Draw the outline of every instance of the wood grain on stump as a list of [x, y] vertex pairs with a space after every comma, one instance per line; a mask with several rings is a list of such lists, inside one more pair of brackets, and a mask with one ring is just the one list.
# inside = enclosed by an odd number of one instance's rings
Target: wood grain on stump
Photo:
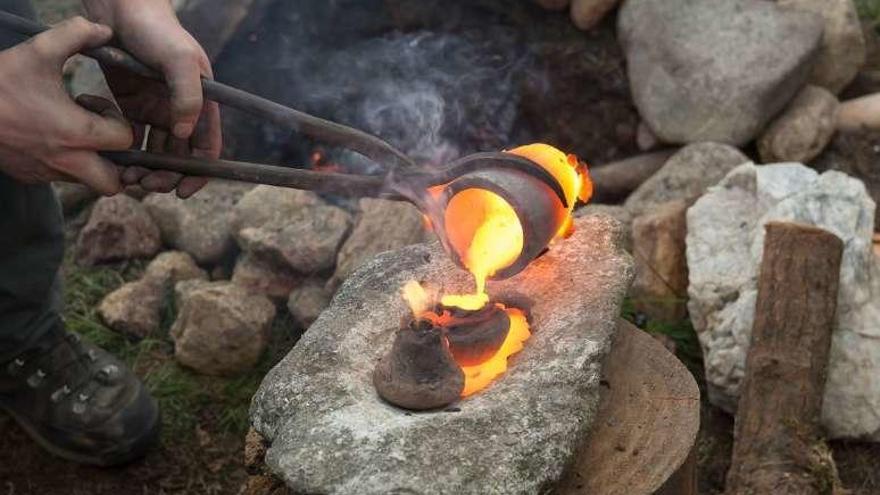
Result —
[[699, 428], [700, 414], [699, 389], [691, 374], [679, 360], [648, 334], [621, 320], [615, 340], [604, 367], [603, 395], [596, 421], [569, 473], [557, 488], [556, 495], [614, 495], [643, 495], [658, 493], [685, 495], [696, 493], [694, 462], [691, 454]]
[[829, 232], [811, 226], [774, 222], [767, 225], [754, 322], [736, 420], [733, 459], [727, 479], [726, 493], [738, 495], [770, 493], [780, 495], [829, 493], [837, 482], [832, 459], [821, 441], [820, 416], [832, 332], [835, 326], [839, 279], [843, 244], [839, 238]]

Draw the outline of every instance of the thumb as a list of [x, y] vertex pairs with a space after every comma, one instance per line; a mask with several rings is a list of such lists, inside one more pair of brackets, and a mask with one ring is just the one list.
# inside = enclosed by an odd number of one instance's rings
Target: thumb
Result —
[[113, 36], [112, 30], [107, 26], [90, 22], [84, 18], [78, 16], [67, 20], [38, 35], [31, 40], [31, 46], [41, 57], [58, 65], [62, 64], [73, 55], [83, 50], [100, 46], [107, 43]]

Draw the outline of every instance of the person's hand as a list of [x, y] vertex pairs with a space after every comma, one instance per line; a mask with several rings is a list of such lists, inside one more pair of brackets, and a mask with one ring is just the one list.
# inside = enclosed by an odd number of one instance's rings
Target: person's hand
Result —
[[117, 167], [97, 154], [95, 150], [123, 150], [129, 148], [133, 142], [132, 130], [111, 102], [95, 97], [82, 97], [81, 104], [95, 111], [89, 111], [75, 103], [66, 92], [62, 80], [62, 66], [70, 56], [82, 50], [103, 45], [113, 36], [110, 27], [92, 23], [82, 18], [75, 18], [64, 22], [24, 43], [0, 53], [0, 170], [19, 181], [32, 184], [60, 180], [81, 182], [104, 194], [114, 194], [120, 191], [120, 179]]
[[[141, 61], [161, 72], [168, 83], [162, 83], [142, 78], [124, 70], [110, 67], [104, 68], [109, 84], [125, 116], [135, 122], [135, 141], [142, 140], [146, 123], [151, 126], [146, 148], [150, 151], [215, 158], [220, 156], [221, 140], [219, 108], [216, 103], [204, 101], [202, 96], [201, 77], [213, 77], [209, 59], [198, 43], [182, 28], [168, 0], [92, 0], [84, 2], [91, 17], [112, 27], [121, 46]], [[130, 167], [121, 174], [124, 184], [138, 183], [148, 190], [166, 192], [176, 189], [180, 197], [189, 197], [205, 184], [206, 178], [184, 177], [174, 172], [154, 172], [138, 167]]]

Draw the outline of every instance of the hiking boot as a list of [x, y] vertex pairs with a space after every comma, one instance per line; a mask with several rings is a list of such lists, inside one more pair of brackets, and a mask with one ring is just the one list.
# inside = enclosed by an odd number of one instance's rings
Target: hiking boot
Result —
[[46, 450], [63, 458], [81, 463], [102, 466], [120, 465], [141, 457], [157, 438], [160, 424], [157, 404], [134, 374], [118, 360], [101, 349], [81, 341], [75, 334], [68, 333], [59, 325], [33, 347], [10, 360], [0, 364], [0, 409], [7, 412]]

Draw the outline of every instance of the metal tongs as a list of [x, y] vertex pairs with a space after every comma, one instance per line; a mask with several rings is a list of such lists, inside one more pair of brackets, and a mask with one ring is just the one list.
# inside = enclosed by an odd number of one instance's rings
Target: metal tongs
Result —
[[[352, 197], [372, 197], [408, 201], [421, 208], [425, 207], [426, 190], [447, 184], [465, 175], [487, 169], [519, 172], [538, 180], [553, 191], [564, 207], [568, 207], [565, 194], [561, 186], [551, 174], [533, 161], [509, 153], [497, 152], [471, 154], [440, 168], [419, 166], [403, 153], [376, 136], [284, 106], [261, 97], [203, 77], [202, 85], [205, 98], [230, 106], [283, 127], [304, 134], [324, 143], [352, 150], [387, 168], [385, 175], [364, 175], [323, 172], [256, 163], [174, 156], [137, 150], [102, 152], [102, 156], [121, 166], [139, 166], [156, 170], [167, 170], [187, 175], [202, 176], [301, 189]], [[146, 78], [163, 81], [162, 75], [137, 60], [130, 54], [116, 47], [105, 46], [82, 53], [105, 65], [123, 68]], [[50, 28], [36, 22], [5, 12], [0, 12], [0, 28], [26, 36], [34, 36]]]

